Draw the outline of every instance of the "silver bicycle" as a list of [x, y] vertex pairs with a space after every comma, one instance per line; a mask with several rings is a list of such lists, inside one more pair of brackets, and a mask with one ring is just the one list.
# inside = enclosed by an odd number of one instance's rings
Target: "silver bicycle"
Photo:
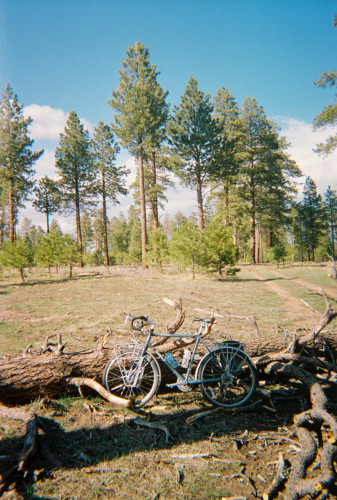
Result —
[[[200, 324], [198, 332], [194, 334], [171, 334], [155, 332], [155, 323], [144, 316], [128, 317], [131, 321], [133, 343], [116, 345], [114, 355], [106, 365], [103, 376], [103, 384], [110, 393], [126, 399], [133, 399], [135, 407], [143, 407], [157, 392], [161, 382], [161, 369], [158, 361], [162, 361], [176, 377], [176, 382], [166, 385], [170, 388], [176, 387], [185, 393], [198, 385], [202, 394], [207, 401], [216, 406], [232, 408], [244, 405], [253, 395], [258, 382], [257, 371], [252, 361], [244, 349], [244, 345], [236, 341], [225, 341], [209, 349], [203, 337], [210, 333], [215, 322], [215, 318], [195, 318]], [[164, 337], [171, 339], [182, 338], [192, 339], [193, 351], [188, 346], [185, 350], [181, 365], [170, 352], [163, 356], [153, 343], [153, 338]], [[205, 348], [206, 353], [199, 362], [194, 371], [194, 360], [201, 342]], [[137, 334], [146, 335], [145, 343], [141, 344], [138, 340]]]

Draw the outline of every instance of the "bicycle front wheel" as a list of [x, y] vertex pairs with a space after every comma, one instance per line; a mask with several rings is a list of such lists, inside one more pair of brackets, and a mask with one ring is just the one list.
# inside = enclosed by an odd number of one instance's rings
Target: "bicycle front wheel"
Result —
[[205, 399], [213, 405], [218, 406], [232, 408], [244, 405], [251, 398], [255, 391], [258, 379], [257, 372], [252, 362], [247, 354], [241, 350], [231, 346], [225, 346], [220, 348], [213, 350], [202, 359], [197, 369], [197, 374], [196, 378], [200, 381], [200, 389]]
[[109, 361], [105, 368], [103, 375], [103, 384], [109, 392], [119, 397], [127, 399], [133, 399], [134, 403], [134, 407], [138, 408], [146, 404], [156, 393], [160, 382], [160, 374], [158, 365], [151, 355], [147, 355], [142, 358], [135, 356], [135, 352], [123, 352]]

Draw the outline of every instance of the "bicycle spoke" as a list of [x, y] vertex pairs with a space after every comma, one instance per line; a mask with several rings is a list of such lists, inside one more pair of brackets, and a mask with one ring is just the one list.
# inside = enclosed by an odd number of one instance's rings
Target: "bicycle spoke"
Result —
[[103, 382], [105, 386], [110, 392], [123, 398], [134, 400], [134, 406], [138, 407], [142, 406], [151, 399], [156, 392], [159, 384], [159, 374], [156, 363], [150, 358], [145, 357], [142, 359], [131, 352], [123, 352], [108, 363], [103, 376]]
[[228, 407], [232, 407], [239, 406], [247, 402], [255, 391], [257, 380], [255, 369], [248, 357], [243, 351], [233, 347], [226, 346], [212, 352], [203, 359], [198, 372], [198, 378], [202, 381], [200, 385], [201, 390], [205, 398], [214, 405]]

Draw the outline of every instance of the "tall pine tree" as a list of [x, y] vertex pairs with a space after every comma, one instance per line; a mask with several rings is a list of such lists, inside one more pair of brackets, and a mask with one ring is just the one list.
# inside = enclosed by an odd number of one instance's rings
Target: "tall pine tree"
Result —
[[323, 204], [322, 196], [318, 193], [316, 184], [311, 177], [307, 177], [303, 190], [303, 200], [297, 204], [297, 239], [301, 239], [301, 243], [306, 248], [308, 256], [308, 260], [315, 260], [315, 251], [319, 244], [320, 239], [323, 234], [326, 227], [326, 213]]
[[300, 169], [289, 157], [286, 152], [287, 145], [283, 138], [279, 138], [277, 129], [274, 123], [267, 119], [264, 109], [252, 98], [245, 98], [241, 114], [240, 157], [240, 175], [239, 180], [241, 197], [249, 203], [249, 213], [251, 222], [250, 235], [250, 251], [252, 264], [257, 261], [257, 243], [256, 238], [257, 224], [261, 218], [265, 216], [266, 208], [269, 207], [269, 212], [275, 218], [274, 208], [277, 208], [279, 216], [290, 208], [287, 204], [290, 196], [294, 190], [293, 179], [301, 175]]
[[122, 63], [123, 69], [119, 71], [120, 80], [118, 88], [113, 93], [109, 103], [115, 111], [113, 128], [115, 133], [120, 139], [122, 144], [137, 158], [139, 177], [139, 190], [141, 213], [142, 250], [142, 265], [146, 268], [146, 248], [147, 242], [146, 209], [144, 179], [144, 150], [153, 149], [157, 142], [158, 133], [165, 125], [168, 113], [168, 106], [165, 100], [167, 95], [158, 83], [157, 78], [159, 74], [156, 70], [156, 66], [150, 64], [150, 58], [149, 49], [138, 41], [134, 45], [128, 48], [126, 60]]
[[168, 130], [169, 140], [173, 148], [173, 151], [181, 157], [182, 161], [176, 170], [176, 173], [185, 185], [195, 190], [197, 195], [198, 215], [198, 225], [200, 233], [203, 231], [205, 223], [204, 220], [204, 193], [205, 183], [210, 179], [210, 165], [214, 158], [215, 152], [219, 144], [219, 129], [217, 123], [212, 117], [213, 107], [210, 101], [210, 96], [206, 94], [198, 89], [198, 83], [196, 79], [190, 78], [184, 93], [182, 97], [180, 106], [174, 108], [174, 112], [168, 125]]
[[125, 186], [125, 182], [124, 178], [128, 171], [125, 167], [115, 167], [116, 157], [120, 150], [119, 146], [115, 141], [114, 135], [110, 126], [100, 121], [94, 131], [94, 136], [91, 142], [92, 157], [96, 179], [95, 182], [95, 189], [102, 201], [102, 210], [104, 233], [104, 242], [105, 264], [109, 266], [108, 232], [107, 221], [107, 201], [110, 200], [113, 204], [118, 203], [118, 195], [127, 193]]
[[229, 223], [230, 215], [230, 202], [229, 198], [231, 185], [235, 183], [235, 181], [239, 167], [239, 158], [237, 153], [239, 133], [239, 121], [240, 109], [235, 99], [226, 88], [223, 87], [217, 91], [213, 101], [214, 109], [214, 116], [219, 126], [219, 134], [220, 142], [214, 158], [211, 164], [211, 176], [215, 181], [213, 186], [212, 195], [223, 199], [224, 221], [226, 225]]
[[34, 141], [29, 136], [29, 132], [28, 128], [32, 121], [30, 117], [24, 118], [22, 110], [23, 106], [19, 104], [17, 95], [12, 91], [14, 90], [6, 83], [5, 90], [0, 105], [0, 192], [3, 206], [8, 205], [9, 209], [10, 242], [14, 242], [18, 210], [28, 198], [34, 183], [33, 177], [35, 172], [32, 166], [42, 154], [43, 150], [35, 152], [31, 149]]
[[80, 249], [80, 266], [83, 267], [83, 255], [81, 225], [81, 209], [93, 203], [95, 174], [91, 159], [89, 133], [85, 129], [74, 111], [71, 111], [68, 117], [64, 131], [60, 136], [59, 145], [56, 149], [55, 155], [56, 161], [56, 168], [59, 175], [59, 189], [64, 209], [75, 213], [77, 242]]

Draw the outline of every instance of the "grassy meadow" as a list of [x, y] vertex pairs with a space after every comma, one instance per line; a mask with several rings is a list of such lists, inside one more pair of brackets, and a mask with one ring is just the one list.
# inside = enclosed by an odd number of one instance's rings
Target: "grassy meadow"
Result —
[[[329, 267], [324, 265], [294, 266], [279, 269], [274, 266], [261, 265], [255, 266], [243, 265], [236, 279], [220, 280], [215, 275], [199, 274], [194, 281], [189, 273], [176, 273], [170, 269], [161, 274], [157, 270], [126, 267], [76, 269], [72, 280], [68, 279], [67, 269], [52, 272], [51, 278], [44, 269], [28, 271], [25, 285], [21, 283], [18, 274], [13, 271], [3, 273], [0, 280], [0, 353], [11, 354], [19, 351], [31, 344], [36, 348], [45, 340], [46, 336], [61, 333], [64, 341], [78, 349], [89, 347], [102, 335], [106, 333], [107, 326], [112, 329], [117, 342], [128, 331], [124, 326], [125, 313], [136, 315], [144, 314], [157, 323], [157, 330], [164, 328], [174, 319], [175, 311], [162, 301], [165, 297], [174, 300], [181, 298], [186, 315], [183, 331], [190, 331], [197, 327], [192, 321], [195, 316], [210, 315], [213, 311], [221, 315], [256, 316], [261, 335], [274, 335], [278, 326], [291, 330], [301, 319], [292, 320], [287, 313], [287, 304], [283, 297], [267, 285], [275, 284], [301, 307], [301, 298], [320, 311], [325, 310], [322, 298], [308, 292], [310, 288], [321, 286], [329, 290], [336, 288], [336, 281], [329, 277]], [[233, 320], [223, 319], [218, 316], [217, 330], [223, 335], [243, 340], [252, 334], [250, 323], [244, 320]], [[298, 283], [302, 279], [309, 283]], [[303, 316], [304, 323], [307, 315]]]
[[[42, 406], [38, 400], [29, 405], [38, 413], [52, 420], [55, 427], [52, 435], [41, 436], [58, 459], [59, 465], [36, 466], [34, 481], [26, 481], [22, 486], [22, 498], [63, 500], [110, 499], [129, 499], [202, 500], [237, 496], [249, 499], [261, 494], [272, 480], [280, 451], [287, 451], [280, 446], [265, 446], [266, 439], [280, 440], [285, 427], [291, 425], [296, 403], [276, 409], [261, 408], [253, 413], [219, 414], [188, 424], [187, 417], [208, 408], [198, 390], [188, 393], [173, 391], [156, 396], [147, 409], [154, 420], [166, 424], [174, 438], [167, 443], [163, 432], [137, 426], [128, 412], [115, 407], [97, 396], [60, 397], [57, 407]], [[194, 281], [190, 274], [167, 269], [161, 275], [157, 270], [123, 267], [75, 269], [74, 278], [69, 281], [67, 269], [52, 272], [51, 278], [45, 270], [27, 271], [26, 284], [21, 284], [19, 274], [4, 271], [0, 279], [0, 354], [5, 355], [17, 353], [31, 344], [37, 349], [44, 343], [46, 336], [61, 333], [67, 351], [85, 349], [99, 340], [108, 327], [112, 329], [111, 343], [126, 342], [130, 333], [124, 323], [125, 313], [148, 316], [157, 323], [157, 331], [167, 326], [175, 317], [175, 311], [162, 301], [164, 297], [174, 300], [181, 298], [187, 315], [182, 330], [188, 332], [197, 328], [194, 317], [211, 315], [212, 311], [220, 315], [255, 316], [262, 336], [275, 335], [280, 327], [291, 332], [302, 326], [313, 327], [320, 319], [317, 311], [324, 312], [324, 300], [312, 291], [322, 286], [330, 296], [337, 296], [337, 283], [329, 275], [329, 266], [314, 264], [278, 267], [270, 265], [242, 266], [236, 279], [220, 280], [215, 276], [199, 273]], [[218, 317], [215, 335], [216, 340], [224, 336], [243, 341], [255, 334], [248, 319], [231, 319]], [[0, 423], [0, 455], [8, 452], [8, 447], [20, 450], [24, 424], [1, 418]], [[234, 437], [246, 430], [253, 436], [257, 436], [241, 449], [234, 447]], [[251, 483], [239, 479], [242, 466], [255, 483], [253, 496]], [[14, 492], [6, 497], [16, 499]]]

